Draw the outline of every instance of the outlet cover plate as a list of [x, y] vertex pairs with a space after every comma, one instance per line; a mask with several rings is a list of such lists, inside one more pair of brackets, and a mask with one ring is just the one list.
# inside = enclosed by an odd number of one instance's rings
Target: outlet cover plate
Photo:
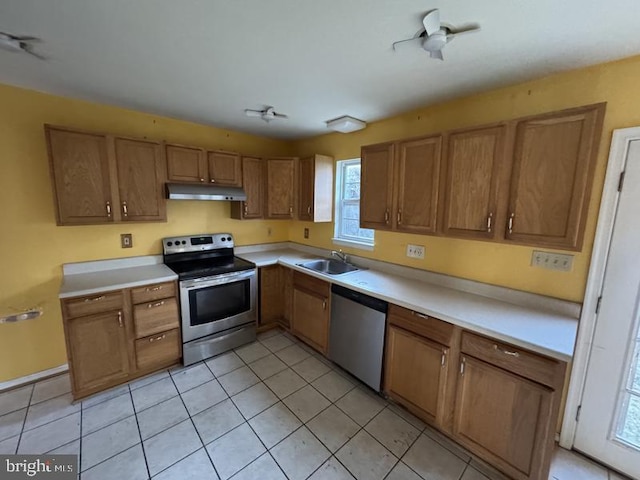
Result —
[[309, 238], [309, 228], [304, 228], [304, 238], [307, 239]]
[[534, 250], [532, 254], [531, 266], [549, 269], [552, 270], [568, 272], [571, 271], [574, 257], [575, 255], [554, 253]]
[[132, 248], [133, 244], [132, 238], [132, 234], [128, 233], [129, 234], [121, 234], [121, 248]]
[[411, 258], [424, 259], [425, 255], [425, 248], [423, 245], [419, 245], [407, 244], [406, 256]]

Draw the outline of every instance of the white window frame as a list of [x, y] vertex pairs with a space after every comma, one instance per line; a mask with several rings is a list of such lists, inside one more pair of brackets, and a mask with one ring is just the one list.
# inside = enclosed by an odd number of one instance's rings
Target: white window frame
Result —
[[368, 250], [374, 250], [374, 238], [371, 239], [358, 236], [341, 235], [341, 223], [343, 219], [343, 205], [360, 205], [360, 199], [344, 199], [345, 171], [348, 166], [357, 165], [361, 165], [361, 160], [358, 158], [355, 159], [341, 160], [336, 162], [336, 177], [335, 200], [335, 213], [334, 236], [332, 240], [334, 244], [348, 246]]

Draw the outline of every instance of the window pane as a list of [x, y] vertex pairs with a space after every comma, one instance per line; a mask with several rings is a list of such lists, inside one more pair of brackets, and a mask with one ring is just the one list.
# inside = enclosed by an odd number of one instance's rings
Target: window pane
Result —
[[360, 184], [358, 183], [346, 183], [345, 186], [344, 199], [359, 199], [360, 197]]
[[365, 229], [359, 228], [359, 231], [358, 236], [364, 238], [373, 240], [374, 236], [374, 230], [370, 229]]
[[353, 237], [357, 237], [360, 229], [359, 226], [359, 220], [353, 220], [345, 219], [342, 223], [342, 234]]
[[360, 229], [359, 223], [360, 193], [361, 195], [360, 182], [361, 168], [359, 159], [340, 161], [337, 164], [338, 180], [336, 187], [336, 224], [335, 237], [347, 240], [373, 244], [374, 234], [374, 230], [364, 229]]
[[625, 441], [639, 448], [640, 448], [640, 398], [634, 395], [628, 395], [622, 420], [618, 436]]
[[342, 216], [344, 219], [359, 220], [359, 204], [352, 204], [346, 203], [343, 205], [343, 209]]
[[359, 164], [357, 165], [351, 165], [347, 166], [345, 170], [346, 170], [345, 181], [349, 183], [360, 183], [360, 166]]

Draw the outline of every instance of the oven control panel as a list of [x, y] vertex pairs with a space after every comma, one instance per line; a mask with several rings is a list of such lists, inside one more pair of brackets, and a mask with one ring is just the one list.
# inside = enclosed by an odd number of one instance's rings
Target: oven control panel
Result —
[[163, 248], [164, 255], [179, 253], [204, 251], [225, 248], [234, 248], [234, 243], [233, 236], [229, 233], [218, 233], [214, 234], [205, 234], [188, 236], [172, 237], [167, 237], [162, 240]]

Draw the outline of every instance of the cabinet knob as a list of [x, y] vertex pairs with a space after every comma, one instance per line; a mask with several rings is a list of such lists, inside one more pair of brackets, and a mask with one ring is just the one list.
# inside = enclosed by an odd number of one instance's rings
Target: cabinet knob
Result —
[[111, 215], [111, 207], [110, 202], [106, 202], [106, 209], [107, 215], [110, 219]]
[[128, 215], [128, 211], [127, 202], [125, 201], [122, 202], [122, 208], [123, 214], [126, 218]]
[[210, 182], [211, 183], [215, 183], [215, 179], [211, 179]]
[[204, 182], [205, 181], [204, 178], [200, 178], [200, 182]]
[[513, 227], [514, 223], [515, 213], [511, 213], [508, 220], [508, 233], [511, 234], [513, 233]]
[[289, 208], [289, 214], [292, 214], [293, 212], [293, 208], [291, 205]]
[[492, 229], [492, 223], [493, 213], [489, 213], [487, 219], [487, 232], [490, 233], [491, 233]]

